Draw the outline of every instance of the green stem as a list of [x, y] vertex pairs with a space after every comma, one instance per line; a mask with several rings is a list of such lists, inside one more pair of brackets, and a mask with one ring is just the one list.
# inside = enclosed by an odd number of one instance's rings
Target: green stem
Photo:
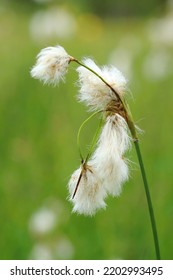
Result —
[[82, 154], [81, 148], [79, 147], [81, 147], [80, 143], [80, 139], [81, 131], [86, 123], [92, 118], [96, 115], [102, 111], [98, 111], [96, 112], [95, 112], [86, 119], [81, 125], [78, 131], [77, 138], [77, 144], [79, 151], [79, 155], [80, 153], [81, 160], [84, 160], [84, 158]]
[[102, 76], [101, 76], [91, 68], [86, 65], [77, 59], [75, 58], [74, 57], [72, 61], [74, 61], [78, 64], [85, 68], [94, 74], [101, 80], [102, 80], [104, 84], [108, 86], [111, 90], [112, 91], [113, 91], [118, 100], [120, 100], [123, 104], [123, 102], [120, 96], [119, 95], [110, 84], [106, 82]]
[[101, 119], [99, 123], [98, 127], [94, 136], [92, 140], [92, 142], [90, 148], [86, 157], [85, 162], [87, 162], [91, 156], [93, 152], [94, 148], [95, 147], [98, 140], [98, 139], [100, 132], [100, 131], [102, 127], [103, 120]]
[[141, 153], [139, 143], [137, 139], [134, 143], [138, 159], [142, 176], [143, 182], [144, 184], [147, 201], [150, 217], [151, 224], [152, 228], [153, 235], [155, 247], [156, 256], [157, 260], [159, 260], [161, 259], [160, 255], [159, 242], [158, 237], [156, 224], [153, 207], [148, 184], [147, 180], [144, 166]]
[[153, 235], [155, 248], [156, 253], [156, 257], [159, 261], [160, 259], [160, 253], [158, 237], [156, 225], [153, 208], [148, 184], [147, 180], [144, 166], [140, 149], [137, 136], [136, 129], [130, 109], [128, 105], [125, 101], [125, 100], [121, 98], [118, 92], [116, 92], [112, 86], [103, 79], [105, 78], [102, 77], [96, 72], [81, 62], [74, 58], [71, 60], [74, 61], [80, 65], [84, 67], [94, 74], [101, 80], [102, 80], [104, 84], [108, 86], [114, 93], [118, 101], [120, 101], [123, 106], [125, 114], [125, 119], [127, 123], [133, 139], [135, 146], [138, 159], [140, 167], [142, 177], [145, 189], [150, 218]]
[[78, 146], [82, 162], [82, 167], [81, 172], [76, 185], [74, 192], [72, 196], [72, 198], [73, 200], [75, 196], [79, 186], [82, 176], [83, 172], [87, 162], [92, 154], [94, 148], [97, 142], [98, 138], [102, 125], [102, 118], [100, 121], [99, 125], [93, 138], [92, 141], [90, 148], [86, 157], [85, 160], [83, 158], [80, 147], [80, 136], [81, 130], [86, 123], [87, 122], [94, 116], [101, 111], [98, 111], [93, 114], [83, 122], [79, 129], [77, 138]]

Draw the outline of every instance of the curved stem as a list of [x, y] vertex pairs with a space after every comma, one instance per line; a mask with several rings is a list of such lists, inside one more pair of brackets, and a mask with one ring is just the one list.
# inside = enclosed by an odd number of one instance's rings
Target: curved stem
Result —
[[144, 184], [147, 201], [149, 212], [152, 229], [154, 241], [155, 247], [156, 256], [157, 260], [159, 260], [161, 259], [160, 254], [159, 242], [158, 237], [156, 224], [153, 207], [151, 198], [148, 184], [147, 180], [144, 166], [140, 149], [138, 141], [134, 141], [134, 143], [138, 159], [142, 176], [143, 182]]
[[99, 123], [98, 127], [94, 136], [92, 140], [92, 142], [90, 148], [86, 157], [85, 162], [87, 162], [91, 156], [93, 152], [95, 146], [98, 140], [98, 139], [100, 132], [100, 131], [102, 127], [103, 120], [101, 119]]
[[78, 131], [77, 138], [77, 143], [79, 151], [80, 156], [82, 161], [84, 160], [80, 146], [80, 137], [81, 131], [85, 124], [92, 118], [97, 114], [101, 112], [102, 111], [98, 111], [96, 112], [95, 112], [86, 119], [81, 125]]
[[119, 101], [121, 101], [122, 104], [123, 102], [120, 96], [109, 83], [106, 82], [102, 76], [101, 76], [91, 68], [86, 65], [77, 59], [74, 58], [72, 61], [74, 61], [83, 67], [87, 69], [94, 74], [100, 79], [104, 82], [103, 83], [107, 85], [111, 90], [112, 91], [113, 91]]
[[[95, 146], [97, 142], [99, 133], [102, 125], [102, 120], [101, 118], [99, 125], [95, 134], [93, 138], [91, 146], [89, 151], [85, 159], [85, 161], [82, 157], [82, 156], [81, 154], [82, 163], [82, 167], [81, 172], [78, 179], [74, 192], [72, 196], [72, 198], [73, 200], [76, 194], [81, 180], [83, 173], [86, 168], [86, 165], [93, 151], [93, 149]], [[93, 115], [91, 116], [85, 121], [88, 121]], [[83, 124], [84, 126], [84, 123]]]
[[125, 101], [126, 100], [122, 99], [118, 92], [101, 76], [96, 72], [92, 69], [77, 59], [75, 58], [74, 58], [70, 61], [73, 61], [80, 65], [81, 66], [85, 68], [97, 76], [106, 86], [110, 88], [110, 89], [115, 95], [117, 99], [123, 106], [126, 117], [125, 118], [134, 140], [138, 140], [135, 127], [132, 116], [130, 109], [128, 105]]

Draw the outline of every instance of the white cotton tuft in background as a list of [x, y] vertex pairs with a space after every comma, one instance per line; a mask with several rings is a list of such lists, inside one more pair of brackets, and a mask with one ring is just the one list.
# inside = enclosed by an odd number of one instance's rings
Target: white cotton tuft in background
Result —
[[[32, 16], [30, 22], [29, 29], [31, 37], [34, 41], [43, 43], [48, 41], [52, 41], [52, 39], [55, 39], [59, 41], [63, 39], [64, 40], [68, 40], [72, 39], [75, 35], [77, 30], [77, 23], [76, 18], [72, 12], [64, 7], [58, 6], [57, 7], [53, 7], [45, 10], [46, 9], [41, 9], [35, 12]], [[47, 1], [49, 0], [45, 0], [43, 1]]]
[[44, 234], [50, 231], [55, 227], [57, 222], [57, 218], [55, 214], [51, 209], [43, 207], [43, 208], [40, 209], [31, 216], [29, 223], [29, 227], [30, 229], [33, 233]]

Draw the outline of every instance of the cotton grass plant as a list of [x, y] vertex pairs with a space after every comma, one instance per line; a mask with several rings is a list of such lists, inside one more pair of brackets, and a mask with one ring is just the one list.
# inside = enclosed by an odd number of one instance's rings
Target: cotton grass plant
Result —
[[[64, 79], [70, 63], [76, 63], [79, 77], [78, 83], [79, 87], [78, 101], [83, 102], [92, 114], [81, 126], [79, 130], [77, 140], [81, 159], [81, 163], [79, 167], [72, 175], [68, 183], [69, 199], [73, 206], [73, 211], [81, 214], [93, 216], [99, 209], [106, 208], [105, 198], [110, 195], [115, 197], [120, 195], [122, 190], [122, 185], [129, 179], [129, 173], [128, 160], [125, 156], [126, 151], [131, 147], [132, 141], [135, 147], [145, 189], [155, 246], [156, 258], [160, 260], [160, 252], [156, 225], [149, 188], [140, 149], [136, 126], [135, 126], [130, 109], [126, 101], [127, 87], [127, 80], [119, 70], [113, 66], [107, 66], [99, 67], [91, 58], [86, 58], [80, 61], [67, 53], [63, 47], [59, 46], [49, 47], [44, 49], [38, 54], [36, 63], [31, 70], [31, 76], [42, 81], [45, 84], [50, 84], [57, 85], [60, 81]], [[80, 145], [80, 136], [83, 126], [93, 117], [99, 115], [100, 121], [89, 150], [86, 157], [83, 156]]]

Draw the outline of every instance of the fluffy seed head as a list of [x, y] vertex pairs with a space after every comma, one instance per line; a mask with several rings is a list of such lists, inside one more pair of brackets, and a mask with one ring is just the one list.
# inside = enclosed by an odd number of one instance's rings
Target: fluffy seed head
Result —
[[110, 160], [107, 164], [106, 167], [108, 168], [104, 171], [109, 175], [106, 177], [104, 177], [103, 186], [103, 188], [107, 190], [107, 193], [113, 196], [118, 196], [120, 195], [122, 191], [122, 187], [123, 183], [127, 181], [129, 177], [129, 171], [128, 166], [125, 160], [121, 158], [116, 163]]
[[[79, 74], [79, 81], [80, 89], [78, 97], [80, 101], [85, 103], [92, 110], [104, 110], [109, 102], [117, 99], [115, 93], [113, 93], [111, 89], [98, 77], [94, 73], [81, 66], [76, 69]], [[98, 67], [92, 59], [87, 58], [82, 61], [86, 66], [90, 68], [94, 71], [100, 76], [121, 96], [123, 96], [125, 92], [127, 81], [119, 70], [113, 66], [109, 67], [105, 66], [101, 68]]]
[[[103, 188], [101, 181], [96, 171], [90, 164], [90, 162], [87, 163], [89, 164], [85, 166], [85, 170], [82, 166], [73, 173], [70, 180], [68, 185], [70, 197], [70, 200], [73, 204], [73, 212], [76, 212], [80, 214], [89, 215], [93, 215], [99, 209], [107, 207], [104, 201], [104, 200], [106, 196], [106, 192]], [[74, 198], [72, 198], [72, 196], [76, 187], [78, 181], [81, 174], [82, 171], [82, 176], [79, 184], [78, 189]]]
[[115, 114], [107, 117], [98, 141], [98, 143], [96, 151], [101, 154], [104, 152], [104, 153], [108, 154], [108, 156], [112, 155], [112, 154], [117, 157], [121, 157], [130, 147], [131, 146], [129, 134], [128, 136], [128, 129], [127, 124], [123, 117], [122, 118], [119, 114]]
[[98, 142], [98, 145], [93, 155], [91, 160], [92, 164], [99, 174], [101, 181], [102, 179], [103, 187], [110, 194], [114, 196], [118, 196], [121, 192], [121, 187], [122, 183], [128, 179], [128, 167], [126, 163], [125, 159], [123, 159], [123, 154], [130, 146], [130, 139], [127, 132], [127, 127], [126, 123], [122, 117], [117, 114], [112, 116], [108, 116], [106, 122], [104, 126]]
[[55, 46], [57, 47], [49, 47], [42, 49], [40, 53], [37, 55], [37, 59], [36, 63], [31, 70], [31, 75], [33, 78], [41, 80], [43, 83], [54, 84], [54, 85], [58, 83], [59, 81], [64, 79], [64, 75], [66, 74], [69, 62], [72, 60], [72, 57], [68, 55], [64, 48], [60, 46]]

